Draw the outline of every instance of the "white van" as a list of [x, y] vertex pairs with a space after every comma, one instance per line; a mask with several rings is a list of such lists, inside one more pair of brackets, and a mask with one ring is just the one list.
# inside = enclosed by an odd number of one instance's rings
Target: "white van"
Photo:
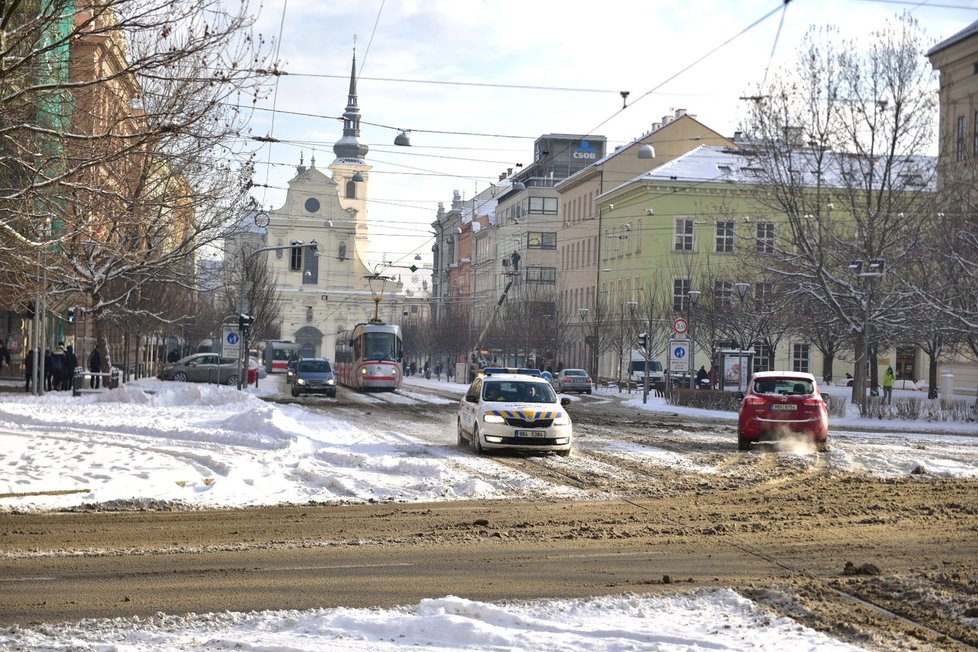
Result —
[[[629, 364], [629, 380], [642, 384], [644, 380], [646, 363], [645, 359], [632, 359]], [[649, 363], [650, 370], [649, 375], [650, 383], [660, 382], [664, 381], [664, 371], [662, 363], [657, 360], [651, 360]]]

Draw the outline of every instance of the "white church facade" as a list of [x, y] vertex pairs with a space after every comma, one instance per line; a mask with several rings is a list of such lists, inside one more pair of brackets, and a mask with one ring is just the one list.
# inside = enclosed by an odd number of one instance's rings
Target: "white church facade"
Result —
[[304, 247], [277, 250], [264, 254], [279, 297], [279, 330], [282, 339], [300, 343], [302, 356], [322, 356], [333, 359], [336, 333], [376, 317], [391, 324], [400, 322], [394, 313], [402, 308], [393, 301], [404, 292], [400, 282], [382, 279], [365, 263], [368, 240], [367, 201], [371, 166], [365, 162], [368, 146], [359, 142], [360, 120], [356, 89], [356, 60], [354, 54], [348, 102], [343, 115], [343, 135], [333, 148], [336, 159], [329, 165], [329, 175], [318, 169], [313, 155], [307, 168], [301, 159], [294, 177], [289, 181], [285, 202], [281, 207], [267, 211], [264, 241], [266, 247], [285, 247], [295, 243], [317, 243], [316, 253]]

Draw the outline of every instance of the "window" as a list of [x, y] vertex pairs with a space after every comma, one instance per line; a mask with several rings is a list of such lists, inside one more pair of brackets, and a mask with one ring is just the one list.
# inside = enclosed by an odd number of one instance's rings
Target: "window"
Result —
[[716, 222], [716, 253], [733, 253], [734, 249], [734, 221], [725, 220]]
[[960, 115], [957, 119], [956, 150], [956, 161], [960, 161], [965, 159], [965, 117]]
[[531, 214], [536, 214], [557, 215], [558, 211], [558, 199], [555, 197], [529, 197], [528, 212]]
[[527, 235], [527, 248], [532, 249], [547, 249], [551, 250], [556, 249], [556, 232], [529, 232]]
[[757, 253], [770, 255], [775, 253], [775, 223], [763, 222], [757, 224], [756, 249]]
[[556, 267], [526, 267], [526, 277], [525, 281], [528, 283], [549, 284], [555, 284], [556, 280]]
[[346, 184], [346, 198], [351, 199], [355, 199], [357, 195], [356, 192], [356, 181], [349, 180]]
[[771, 371], [775, 370], [774, 361], [774, 352], [773, 348], [765, 344], [759, 344], [755, 346], [755, 351], [753, 367], [753, 372], [766, 371]]
[[689, 290], [691, 289], [691, 279], [682, 279], [674, 278], [673, 297], [673, 310], [676, 312], [683, 312], [689, 300], [688, 297]]
[[808, 344], [794, 344], [792, 347], [792, 370], [798, 372], [810, 372], [810, 353]]
[[306, 322], [310, 324], [313, 320], [314, 314], [312, 306], [307, 306], [306, 309]]
[[757, 306], [762, 307], [769, 307], [773, 304], [774, 298], [774, 291], [773, 284], [769, 282], [759, 282], [754, 284], [754, 299]]
[[[290, 265], [289, 267], [290, 271], [302, 271], [302, 260], [303, 248], [299, 246], [292, 246], [290, 252]], [[297, 244], [293, 242], [292, 245]]]
[[978, 111], [974, 112], [973, 125], [973, 156], [978, 158]]
[[727, 310], [731, 309], [733, 304], [732, 300], [734, 294], [732, 281], [727, 280], [715, 279], [714, 283], [713, 294], [714, 305], [723, 309]]
[[345, 242], [340, 242], [338, 245], [338, 260], [342, 261], [346, 260], [347, 254], [347, 247]]
[[694, 223], [692, 219], [678, 218], [675, 223], [675, 240], [674, 251], [693, 251], [693, 231]]

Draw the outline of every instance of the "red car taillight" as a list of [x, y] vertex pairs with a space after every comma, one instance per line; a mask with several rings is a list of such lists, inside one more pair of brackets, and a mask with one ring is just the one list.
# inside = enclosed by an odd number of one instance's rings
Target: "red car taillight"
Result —
[[756, 396], [748, 396], [743, 399], [743, 404], [747, 406], [760, 406], [766, 404], [766, 400], [764, 398]]

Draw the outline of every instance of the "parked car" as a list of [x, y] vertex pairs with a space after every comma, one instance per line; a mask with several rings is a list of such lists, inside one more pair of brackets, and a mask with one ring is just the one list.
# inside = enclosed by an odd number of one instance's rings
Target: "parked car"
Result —
[[514, 373], [507, 369], [486, 368], [471, 384], [460, 403], [457, 420], [457, 442], [459, 446], [470, 445], [478, 454], [490, 449], [512, 449], [528, 451], [552, 451], [562, 456], [569, 456], [572, 444], [572, 422], [565, 408], [571, 401], [566, 397], [559, 399], [550, 383], [538, 375]]
[[593, 389], [593, 383], [591, 378], [584, 369], [564, 369], [557, 373], [552, 382], [554, 389], [558, 392], [568, 393], [569, 392], [577, 392], [591, 394]]
[[295, 366], [291, 384], [291, 393], [293, 397], [297, 397], [304, 393], [319, 392], [323, 393], [330, 397], [336, 397], [336, 380], [330, 364], [325, 358], [302, 358], [297, 361]]
[[256, 370], [258, 379], [263, 379], [267, 377], [267, 372], [266, 368], [262, 365], [260, 363], [256, 357], [253, 356], [249, 358], [249, 362], [250, 366]]
[[[231, 358], [222, 358], [218, 353], [197, 353], [182, 358], [174, 363], [165, 365], [158, 375], [161, 380], [184, 382], [205, 382], [232, 385], [237, 385], [240, 372], [237, 359]], [[253, 367], [248, 369], [248, 383], [253, 384], [257, 378], [257, 372]]]
[[751, 378], [747, 391], [741, 401], [738, 425], [738, 449], [749, 450], [751, 444], [760, 441], [776, 440], [786, 436], [801, 434], [811, 438], [820, 450], [827, 450], [828, 426], [828, 410], [813, 375], [809, 373], [782, 371], [756, 372]]

